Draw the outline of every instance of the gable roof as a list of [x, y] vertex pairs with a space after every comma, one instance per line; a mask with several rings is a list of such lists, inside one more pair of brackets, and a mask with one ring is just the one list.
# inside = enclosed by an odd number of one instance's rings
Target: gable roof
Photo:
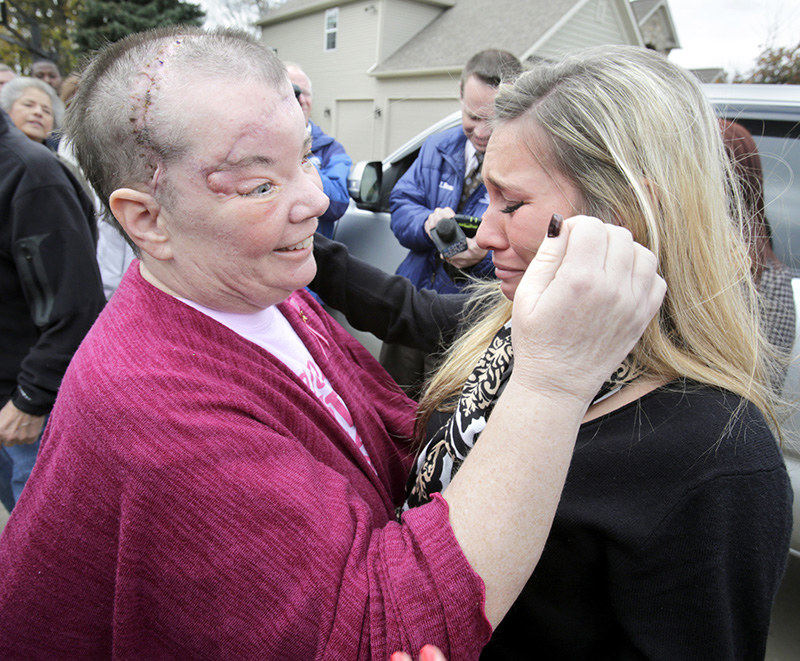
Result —
[[550, 0], [540, 3], [532, 3], [528, 0], [492, 0], [489, 12], [486, 0], [459, 0], [397, 50], [369, 72], [379, 77], [395, 75], [405, 71], [434, 70], [441, 71], [460, 71], [466, 62], [474, 53], [489, 48], [501, 48], [521, 56], [575, 5], [584, 0]]
[[654, 15], [657, 10], [661, 8], [667, 24], [667, 28], [670, 32], [671, 48], [681, 48], [671, 11], [667, 0], [632, 0], [630, 5], [637, 23], [640, 27]]
[[[281, 5], [268, 10], [255, 24], [259, 26], [265, 26], [281, 22], [326, 9], [353, 3], [361, 0], [288, 0]], [[454, 6], [455, 0], [414, 0], [421, 3], [446, 8]]]
[[726, 73], [725, 69], [716, 67], [718, 68], [699, 68], [689, 70], [703, 83], [709, 83], [726, 82]]

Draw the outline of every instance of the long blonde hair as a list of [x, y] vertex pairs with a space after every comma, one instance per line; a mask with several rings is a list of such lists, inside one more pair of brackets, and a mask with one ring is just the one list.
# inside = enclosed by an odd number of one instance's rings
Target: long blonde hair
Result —
[[[550, 154], [550, 164], [576, 184], [584, 202], [583, 212], [629, 228], [636, 240], [654, 252], [669, 289], [662, 308], [628, 358], [630, 379], [642, 375], [666, 378], [686, 377], [713, 386], [720, 386], [756, 404], [771, 421], [775, 421], [769, 384], [771, 350], [760, 332], [755, 291], [746, 247], [741, 234], [742, 206], [733, 173], [723, 148], [718, 122], [694, 76], [652, 51], [631, 46], [592, 48], [553, 64], [541, 64], [500, 88], [495, 104], [498, 125], [521, 118], [527, 125], [538, 127], [549, 144], [528, 146]], [[418, 437], [435, 410], [452, 410], [462, 386], [497, 331], [510, 318], [512, 306], [494, 283], [475, 287], [476, 295], [484, 301], [463, 335], [444, 354], [441, 366], [426, 388], [420, 402]]]

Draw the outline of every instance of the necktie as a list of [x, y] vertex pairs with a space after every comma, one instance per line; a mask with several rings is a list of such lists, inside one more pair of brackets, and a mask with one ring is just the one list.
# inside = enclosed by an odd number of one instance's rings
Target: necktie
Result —
[[484, 154], [476, 151], [475, 155], [478, 163], [472, 168], [465, 178], [462, 193], [458, 207], [457, 212], [462, 212], [471, 194], [482, 184], [481, 168]]

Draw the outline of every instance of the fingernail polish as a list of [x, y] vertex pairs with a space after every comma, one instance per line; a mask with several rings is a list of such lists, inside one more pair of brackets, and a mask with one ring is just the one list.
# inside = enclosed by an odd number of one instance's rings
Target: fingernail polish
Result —
[[551, 218], [548, 228], [547, 233], [547, 237], [554, 238], [559, 236], [562, 227], [563, 221], [563, 216], [557, 213], [554, 213]]

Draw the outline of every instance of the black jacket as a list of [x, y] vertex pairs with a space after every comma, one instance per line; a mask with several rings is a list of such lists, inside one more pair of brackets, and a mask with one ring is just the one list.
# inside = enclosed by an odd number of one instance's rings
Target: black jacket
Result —
[[10, 398], [18, 409], [33, 415], [43, 415], [52, 408], [61, 379], [73, 354], [105, 303], [95, 255], [97, 233], [92, 205], [75, 179], [47, 148], [32, 141], [14, 126], [6, 113], [0, 111], [0, 407]]
[[[792, 525], [792, 491], [777, 444], [759, 410], [727, 391], [678, 379], [606, 415], [581, 425], [570, 467], [548, 540], [532, 577], [482, 653], [481, 661], [528, 659], [763, 659], [772, 604], [784, 571]], [[449, 342], [462, 321], [466, 295], [441, 295], [416, 288], [404, 278], [388, 275], [348, 255], [345, 246], [315, 237], [318, 276], [310, 285], [325, 303], [343, 312], [352, 326], [391, 341], [430, 352]], [[427, 428], [430, 433], [447, 420], [445, 413]]]

